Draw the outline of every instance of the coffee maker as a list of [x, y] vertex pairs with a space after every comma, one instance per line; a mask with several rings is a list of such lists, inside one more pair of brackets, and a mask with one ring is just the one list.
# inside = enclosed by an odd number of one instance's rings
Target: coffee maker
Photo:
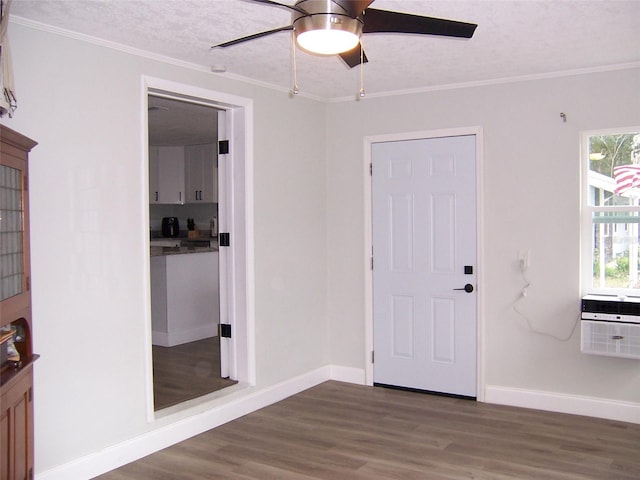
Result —
[[179, 223], [177, 217], [162, 217], [162, 237], [177, 237], [179, 234]]

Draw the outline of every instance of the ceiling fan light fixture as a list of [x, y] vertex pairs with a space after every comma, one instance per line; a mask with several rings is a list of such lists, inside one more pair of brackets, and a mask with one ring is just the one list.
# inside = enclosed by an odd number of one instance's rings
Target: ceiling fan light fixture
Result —
[[350, 50], [356, 47], [359, 42], [359, 38], [352, 33], [339, 30], [311, 30], [298, 35], [297, 40], [299, 46], [305, 50], [315, 53], [325, 55], [330, 55], [342, 53]]
[[353, 49], [358, 45], [362, 31], [362, 23], [356, 19], [341, 15], [327, 14], [315, 14], [309, 16], [301, 17], [294, 22], [294, 28], [298, 45], [303, 49], [310, 52], [323, 55], [332, 55], [342, 53]]

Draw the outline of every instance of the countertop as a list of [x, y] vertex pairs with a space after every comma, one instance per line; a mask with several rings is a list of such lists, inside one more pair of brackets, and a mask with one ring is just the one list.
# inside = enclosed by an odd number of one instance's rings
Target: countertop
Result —
[[[183, 246], [166, 246], [150, 245], [150, 256], [152, 257], [172, 255], [177, 255], [197, 253], [218, 252], [218, 237], [199, 237], [193, 238], [181, 237], [173, 239], [164, 239], [161, 237], [151, 237], [151, 243], [155, 240], [173, 240], [181, 242]], [[204, 243], [199, 245], [198, 243]]]

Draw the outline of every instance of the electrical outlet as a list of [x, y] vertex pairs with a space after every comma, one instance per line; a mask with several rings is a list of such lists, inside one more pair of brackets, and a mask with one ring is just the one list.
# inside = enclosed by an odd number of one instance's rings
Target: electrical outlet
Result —
[[518, 253], [518, 259], [521, 270], [523, 271], [527, 270], [530, 266], [531, 262], [531, 253], [529, 249], [525, 249], [527, 250], [520, 250]]

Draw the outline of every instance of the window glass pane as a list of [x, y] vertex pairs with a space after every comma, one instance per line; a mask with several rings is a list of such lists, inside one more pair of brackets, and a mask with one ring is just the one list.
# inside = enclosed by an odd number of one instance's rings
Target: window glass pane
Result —
[[588, 140], [588, 160], [589, 206], [609, 206], [637, 204], [637, 200], [640, 196], [640, 136], [639, 132], [590, 136]]
[[638, 242], [640, 218], [640, 212], [626, 212], [594, 212], [593, 217], [593, 250], [592, 254], [593, 264], [593, 280], [592, 287], [599, 288], [634, 289], [640, 290], [640, 285], [638, 271], [639, 264], [638, 260]]
[[15, 295], [22, 293], [23, 277], [23, 227], [22, 182], [21, 171], [4, 165], [0, 165], [0, 300], [4, 300]]

